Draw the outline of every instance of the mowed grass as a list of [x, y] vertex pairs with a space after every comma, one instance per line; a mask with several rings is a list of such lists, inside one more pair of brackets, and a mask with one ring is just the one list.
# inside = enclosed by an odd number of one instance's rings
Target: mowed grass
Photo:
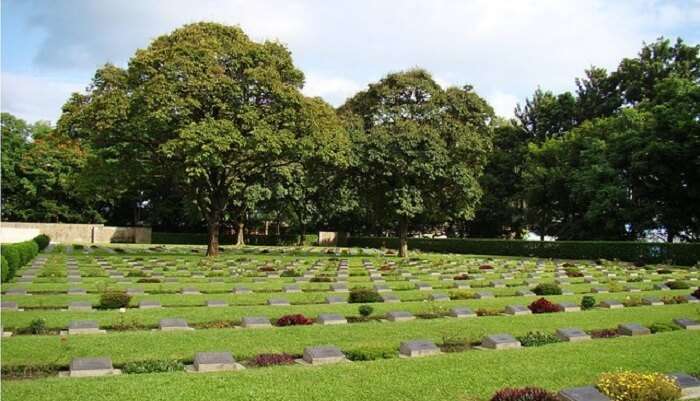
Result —
[[[698, 318], [700, 314], [698, 306], [689, 304], [654, 307], [640, 307], [617, 310], [597, 310], [582, 312], [519, 316], [499, 316], [464, 319], [445, 318], [404, 322], [362, 323], [334, 326], [323, 326], [319, 325], [258, 329], [201, 329], [189, 332], [134, 331], [94, 335], [70, 336], [63, 339], [59, 336], [19, 336], [2, 339], [2, 358], [4, 366], [29, 365], [67, 365], [73, 357], [96, 356], [109, 356], [117, 365], [132, 361], [163, 359], [191, 360], [196, 352], [207, 351], [230, 351], [236, 358], [245, 359], [260, 353], [281, 352], [301, 354], [304, 347], [331, 344], [335, 345], [346, 351], [361, 349], [376, 349], [397, 351], [401, 341], [417, 339], [430, 339], [439, 343], [445, 338], [460, 338], [478, 341], [488, 334], [507, 333], [521, 335], [534, 330], [552, 333], [558, 328], [577, 327], [583, 329], [615, 328], [618, 324], [633, 322], [648, 325], [658, 322], [669, 323], [675, 318], [686, 317]], [[396, 310], [401, 310], [401, 305], [396, 305]], [[597, 344], [608, 340], [596, 340]]]
[[392, 359], [315, 367], [295, 366], [253, 369], [237, 372], [206, 374], [177, 373], [125, 375], [115, 377], [75, 379], [57, 378], [17, 381], [3, 381], [2, 396], [3, 401], [54, 400], [96, 401], [177, 400], [245, 400], [324, 401], [329, 400], [404, 401], [485, 400], [502, 387], [540, 386], [556, 391], [563, 388], [594, 383], [599, 373], [621, 369], [667, 372], [683, 371], [687, 372], [700, 371], [700, 332], [677, 331], [642, 337], [626, 337], [582, 343], [563, 343], [517, 350], [497, 351], [474, 351], [416, 359]]

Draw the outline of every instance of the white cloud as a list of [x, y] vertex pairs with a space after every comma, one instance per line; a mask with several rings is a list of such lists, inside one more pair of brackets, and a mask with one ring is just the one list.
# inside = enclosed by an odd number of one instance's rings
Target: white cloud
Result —
[[512, 94], [505, 93], [497, 91], [486, 96], [486, 98], [489, 103], [493, 108], [496, 114], [497, 115], [506, 118], [510, 118], [514, 117], [514, 109], [518, 102], [522, 101], [516, 96]]
[[363, 88], [360, 84], [352, 80], [340, 77], [328, 77], [314, 73], [306, 73], [306, 81], [303, 92], [306, 96], [318, 96], [323, 98], [336, 107], [341, 105], [348, 98]]
[[[660, 36], [692, 35], [687, 41], [699, 41], [700, 1], [646, 0], [611, 1], [607, 0], [523, 0], [519, 1], [477, 0], [465, 2], [438, 0], [427, 2], [416, 0], [359, 0], [352, 2], [313, 0], [273, 0], [258, 2], [239, 0], [145, 0], [133, 1], [111, 0], [64, 0], [60, 2], [36, 2], [26, 23], [45, 32], [45, 38], [35, 51], [35, 69], [53, 76], [65, 72], [90, 77], [96, 67], [108, 61], [124, 66], [137, 48], [143, 48], [156, 36], [167, 33], [185, 23], [208, 20], [241, 26], [254, 40], [276, 39], [288, 45], [296, 63], [307, 75], [306, 94], [321, 96], [336, 106], [355, 91], [391, 72], [419, 66], [431, 71], [441, 84], [472, 84], [477, 92], [489, 99], [499, 114], [512, 115], [513, 100], [529, 96], [537, 87], [555, 91], [572, 90], [575, 78], [592, 65], [613, 69], [623, 57], [635, 56], [643, 41], [652, 41]], [[39, 98], [36, 108], [49, 106]]]
[[3, 72], [1, 76], [1, 95], [2, 111], [10, 113], [32, 123], [40, 120], [44, 120], [55, 123], [60, 115], [61, 108], [69, 97], [71, 93], [83, 91], [85, 85], [53, 78], [19, 74], [7, 73]]

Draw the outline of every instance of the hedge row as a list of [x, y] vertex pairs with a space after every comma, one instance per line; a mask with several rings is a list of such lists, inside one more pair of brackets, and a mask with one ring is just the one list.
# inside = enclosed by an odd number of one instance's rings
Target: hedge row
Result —
[[49, 245], [51, 239], [47, 236], [42, 234], [29, 241], [9, 244], [0, 244], [1, 264], [1, 272], [0, 277], [3, 282], [8, 281], [14, 277], [18, 269], [26, 264], [34, 258], [38, 253]]
[[[641, 261], [648, 263], [670, 262], [677, 265], [693, 265], [700, 261], [700, 243], [656, 243], [609, 241], [558, 241], [552, 242], [513, 240], [481, 239], [433, 239], [409, 238], [408, 243], [409, 249], [431, 252], [485, 255], [526, 256], [548, 258], [577, 259], [615, 259], [632, 262]], [[385, 248], [398, 248], [399, 238], [379, 237], [349, 237], [347, 245], [352, 247]]]
[[[209, 236], [205, 233], [180, 233], [158, 232], [152, 232], [152, 243], [159, 244], [176, 244], [207, 245]], [[278, 236], [272, 235], [245, 235], [245, 243], [251, 245], [280, 245], [289, 246], [298, 244], [299, 235], [282, 235]], [[235, 244], [236, 240], [235, 236], [228, 234], [224, 234], [219, 237], [220, 244], [225, 245]], [[305, 235], [304, 245], [311, 245], [317, 243], [318, 239], [318, 235]]]

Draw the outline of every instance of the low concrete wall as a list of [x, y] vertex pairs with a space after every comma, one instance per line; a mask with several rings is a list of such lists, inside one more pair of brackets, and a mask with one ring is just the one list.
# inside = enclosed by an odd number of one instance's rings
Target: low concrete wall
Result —
[[132, 243], [151, 243], [151, 227], [125, 227], [105, 226], [101, 224], [79, 224], [43, 223], [2, 222], [0, 226], [0, 237], [4, 243], [18, 242], [33, 238], [41, 233], [49, 236], [52, 242], [63, 243], [109, 243], [113, 242]]

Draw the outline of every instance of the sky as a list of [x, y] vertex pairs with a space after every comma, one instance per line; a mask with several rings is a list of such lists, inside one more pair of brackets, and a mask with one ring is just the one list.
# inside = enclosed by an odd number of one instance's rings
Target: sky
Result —
[[56, 121], [66, 100], [72, 92], [85, 90], [97, 68], [108, 62], [124, 67], [137, 48], [146, 48], [153, 39], [187, 23], [209, 21], [240, 26], [254, 41], [277, 40], [290, 48], [295, 63], [306, 75], [304, 94], [311, 96], [320, 96], [335, 106], [388, 73], [419, 67], [426, 68], [442, 86], [471, 84], [491, 104], [500, 116], [511, 117], [516, 104], [521, 103], [538, 88], [558, 92], [575, 89], [574, 79], [592, 65], [614, 70], [622, 58], [635, 56], [644, 42], [651, 42], [661, 36], [674, 39], [680, 37], [692, 44], [700, 43], [700, 0], [591, 0], [579, 1], [557, 0], [438, 0], [422, 1], [402, 0], [306, 1], [288, 0], [0, 0], [1, 26], [0, 108], [30, 122], [41, 120]]

